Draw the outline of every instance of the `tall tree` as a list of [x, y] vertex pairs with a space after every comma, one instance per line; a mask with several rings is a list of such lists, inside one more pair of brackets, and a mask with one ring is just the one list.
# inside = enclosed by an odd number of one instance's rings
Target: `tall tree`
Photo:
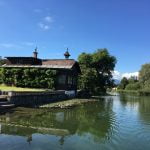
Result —
[[98, 49], [92, 56], [93, 60], [92, 64], [93, 68], [95, 68], [97, 72], [98, 78], [99, 83], [98, 84], [100, 88], [101, 89], [106, 90], [106, 88], [112, 86], [113, 82], [112, 77], [112, 72], [114, 69], [116, 63], [116, 59], [115, 57], [110, 55], [107, 49]]
[[144, 64], [141, 69], [139, 73], [139, 80], [141, 84], [143, 89], [149, 89], [150, 91], [150, 64]]
[[107, 87], [111, 86], [113, 82], [112, 77], [112, 72], [114, 69], [116, 63], [116, 59], [115, 57], [110, 55], [107, 49], [98, 49], [98, 50], [91, 54], [87, 53], [81, 53], [83, 54], [79, 55], [78, 60], [81, 67], [81, 71], [82, 73], [79, 79], [79, 88], [83, 88], [87, 89], [91, 92], [105, 92]]
[[123, 77], [118, 88], [121, 89], [125, 89], [126, 87], [129, 83], [127, 78], [125, 77]]

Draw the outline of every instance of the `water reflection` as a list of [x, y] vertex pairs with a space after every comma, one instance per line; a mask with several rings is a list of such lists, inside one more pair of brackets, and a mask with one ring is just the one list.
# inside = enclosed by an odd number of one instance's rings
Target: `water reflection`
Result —
[[146, 124], [149, 123], [150, 123], [150, 97], [146, 96], [141, 96], [127, 95], [124, 94], [120, 95], [120, 101], [122, 105], [126, 107], [126, 106], [133, 107], [134, 110], [136, 110], [141, 120], [145, 122]]
[[65, 137], [71, 136], [72, 135], [85, 136], [89, 134], [92, 139], [93, 140], [97, 142], [101, 140], [102, 139], [110, 139], [110, 137], [113, 131], [113, 124], [115, 124], [115, 116], [112, 110], [113, 102], [111, 97], [108, 101], [100, 100], [99, 102], [87, 104], [82, 106], [71, 109], [63, 110], [52, 110], [36, 109], [22, 108], [18, 108], [12, 112], [7, 113], [0, 116], [1, 126], [1, 134], [14, 135], [22, 136], [27, 138], [27, 142], [31, 144], [33, 140], [32, 135], [36, 133], [53, 135], [55, 136], [59, 136], [59, 142], [62, 146], [65, 142]]
[[69, 150], [75, 150], [79, 149], [86, 150], [92, 150], [90, 149], [98, 150], [100, 149], [105, 150], [109, 149], [110, 150], [149, 150], [150, 144], [150, 97], [141, 97], [126, 95], [121, 95], [119, 96], [110, 96], [104, 97], [98, 102], [93, 103], [89, 103], [85, 105], [71, 109], [64, 110], [60, 109], [51, 110], [43, 109], [39, 109], [19, 108], [15, 109], [11, 112], [4, 113], [0, 115], [0, 148], [6, 150], [48, 150], [51, 148], [54, 150], [58, 150], [62, 149]]

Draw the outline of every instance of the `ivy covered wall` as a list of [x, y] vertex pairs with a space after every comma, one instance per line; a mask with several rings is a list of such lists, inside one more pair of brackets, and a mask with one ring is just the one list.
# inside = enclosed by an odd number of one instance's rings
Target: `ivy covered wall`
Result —
[[0, 82], [1, 84], [12, 85], [17, 87], [21, 87], [38, 88], [45, 88], [54, 89], [55, 85], [56, 76], [56, 72], [55, 70], [39, 68], [0, 68]]

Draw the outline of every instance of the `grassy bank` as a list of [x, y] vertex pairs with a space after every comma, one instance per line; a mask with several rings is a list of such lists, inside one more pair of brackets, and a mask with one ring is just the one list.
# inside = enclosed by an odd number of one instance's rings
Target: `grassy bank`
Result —
[[140, 96], [150, 96], [150, 91], [148, 90], [117, 90], [117, 92], [125, 94], [132, 94]]
[[17, 91], [21, 92], [22, 91], [23, 92], [24, 91], [28, 92], [26, 91], [32, 91], [30, 92], [34, 91], [32, 92], [36, 91], [34, 92], [43, 91], [47, 91], [45, 89], [41, 89], [27, 88], [14, 87], [12, 86], [0, 85], [0, 91]]

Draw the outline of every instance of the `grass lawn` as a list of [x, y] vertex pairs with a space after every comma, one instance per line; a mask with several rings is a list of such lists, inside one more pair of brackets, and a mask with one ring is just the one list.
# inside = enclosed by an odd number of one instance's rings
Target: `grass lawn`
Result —
[[41, 91], [45, 91], [48, 89], [41, 89], [27, 88], [14, 87], [12, 86], [0, 85], [0, 90], [3, 91], [36, 91], [34, 92], [38, 91], [36, 92]]

